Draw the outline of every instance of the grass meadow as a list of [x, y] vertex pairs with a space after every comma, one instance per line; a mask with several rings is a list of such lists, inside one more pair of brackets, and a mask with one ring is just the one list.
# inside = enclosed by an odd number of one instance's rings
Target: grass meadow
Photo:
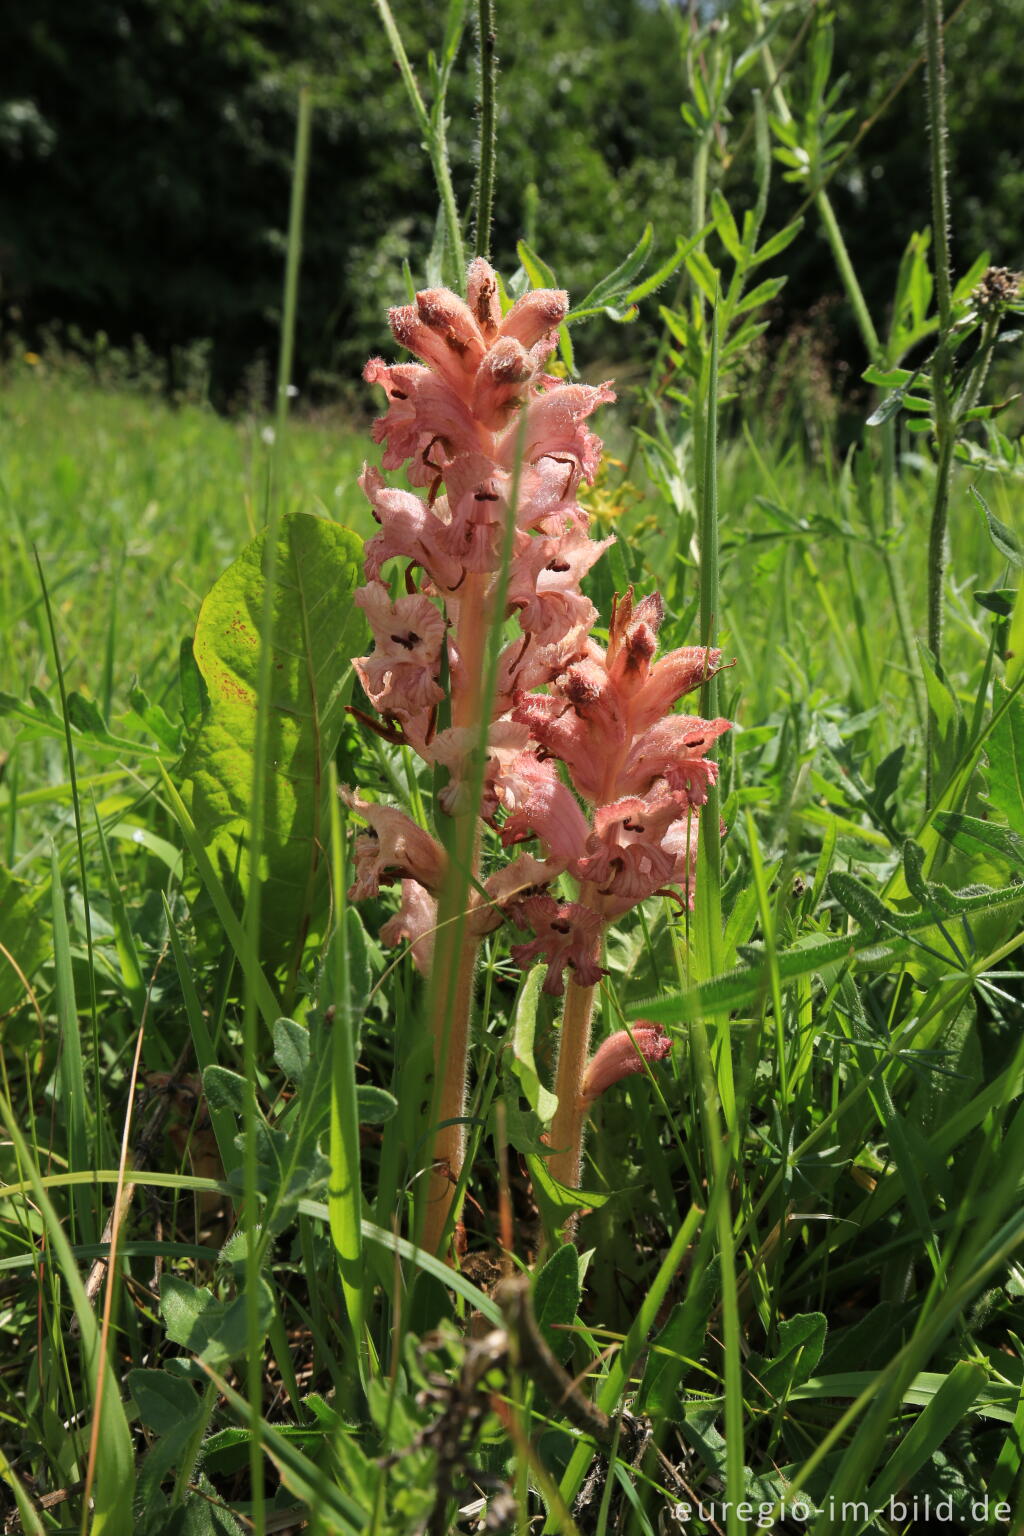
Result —
[[[379, 935], [395, 893], [349, 902], [355, 823], [334, 790], [344, 783], [438, 831], [443, 784], [400, 739], [373, 731], [350, 664], [368, 645], [354, 598], [361, 542], [378, 532], [356, 481], [365, 460], [381, 461], [365, 421], [327, 412], [232, 419], [92, 380], [54, 357], [12, 356], [0, 384], [0, 1029], [0, 1519], [6, 1532], [204, 1536], [208, 1533], [683, 1532], [934, 1533], [1024, 1528], [1024, 1069], [1019, 954], [1024, 932], [1024, 629], [1019, 451], [980, 404], [1000, 325], [977, 294], [986, 264], [934, 298], [922, 240], [894, 281], [894, 320], [837, 433], [825, 408], [765, 410], [747, 327], [801, 230], [762, 236], [768, 182], [755, 220], [708, 202], [710, 260], [692, 241], [644, 292], [638, 266], [610, 276], [593, 309], [639, 308], [660, 349], [649, 377], [595, 417], [608, 456], [582, 497], [594, 536], [616, 540], [585, 580], [605, 637], [615, 593], [662, 594], [661, 650], [717, 639], [726, 665], [718, 678], [721, 850], [702, 848], [694, 910], [656, 893], [605, 934], [594, 1041], [644, 1019], [668, 1031], [666, 1059], [615, 1084], [593, 1108], [578, 1189], [547, 1169], [560, 1006], [510, 955], [507, 924], [484, 937], [475, 973], [458, 1241], [420, 1246], [430, 1170], [433, 982]], [[582, 323], [561, 363], [603, 378]], [[547, 287], [540, 259], [523, 246], [520, 286]], [[685, 285], [660, 316], [650, 294], [678, 271]], [[241, 677], [251, 692], [241, 714], [224, 688]], [[443, 147], [427, 137], [444, 203]]]

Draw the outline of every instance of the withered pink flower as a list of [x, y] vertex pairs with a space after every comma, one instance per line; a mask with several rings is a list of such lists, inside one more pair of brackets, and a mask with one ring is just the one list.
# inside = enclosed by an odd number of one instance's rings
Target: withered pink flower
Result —
[[513, 958], [524, 968], [535, 959], [544, 959], [549, 966], [542, 990], [558, 997], [564, 990], [563, 974], [567, 966], [574, 970], [576, 984], [585, 988], [595, 986], [605, 972], [595, 958], [604, 924], [603, 918], [591, 909], [576, 902], [558, 903], [551, 896], [530, 896], [513, 909], [514, 919], [520, 927], [530, 926], [537, 937], [531, 942], [511, 947]]
[[589, 1105], [610, 1086], [628, 1076], [645, 1072], [647, 1067], [664, 1059], [670, 1054], [672, 1045], [671, 1039], [660, 1025], [639, 1020], [628, 1029], [617, 1031], [604, 1041], [587, 1066], [582, 1085], [582, 1099]]
[[378, 895], [381, 883], [391, 883], [398, 878], [415, 880], [435, 894], [440, 888], [447, 868], [447, 856], [439, 843], [402, 812], [393, 807], [369, 803], [350, 791], [343, 791], [343, 797], [352, 811], [369, 824], [369, 831], [358, 836], [355, 845], [356, 879], [348, 893], [352, 901], [365, 900]]
[[429, 975], [433, 956], [437, 914], [437, 901], [417, 880], [403, 879], [401, 887], [402, 897], [398, 911], [381, 926], [379, 937], [382, 944], [390, 948], [406, 941], [410, 942], [413, 964], [422, 975]]
[[516, 915], [525, 899], [546, 894], [547, 884], [560, 873], [560, 866], [550, 861], [540, 860], [529, 854], [522, 854], [487, 878], [483, 885], [486, 901], [477, 900], [470, 915], [470, 924], [473, 932], [480, 935], [494, 931], [508, 918]]

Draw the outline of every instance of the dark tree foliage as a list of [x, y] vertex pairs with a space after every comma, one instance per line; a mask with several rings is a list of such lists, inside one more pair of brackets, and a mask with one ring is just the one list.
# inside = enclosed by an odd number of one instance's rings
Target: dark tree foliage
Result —
[[[254, 359], [274, 360], [297, 90], [301, 79], [312, 81], [317, 103], [306, 228], [298, 348], [298, 375], [312, 391], [353, 382], [367, 350], [380, 343], [382, 305], [402, 297], [402, 259], [420, 276], [434, 226], [436, 190], [371, 0], [37, 0], [8, 8], [0, 59], [0, 278], [7, 321], [29, 338], [52, 321], [125, 343], [136, 333], [166, 358], [199, 338], [212, 338], [216, 397], [227, 400]], [[649, 0], [566, 0], [539, 8], [529, 0], [502, 0], [498, 8], [501, 75], [495, 257], [507, 269], [524, 232], [577, 295], [623, 256], [651, 218], [662, 250], [688, 228], [691, 143], [678, 111], [685, 89], [674, 31], [663, 8]], [[974, 0], [949, 36], [954, 206], [963, 261], [984, 241], [1011, 263], [1020, 242], [1024, 165], [1019, 140], [1008, 137], [1023, 0]], [[921, 84], [915, 83], [838, 177], [834, 193], [874, 307], [881, 316], [901, 244], [928, 219]], [[917, 44], [915, 12], [838, 0], [837, 67], [850, 72], [849, 102], [870, 111]], [[472, 189], [474, 144], [472, 40], [469, 28], [450, 98], [451, 146], [457, 191], [466, 210]], [[838, 284], [810, 223], [811, 237], [792, 249], [786, 313], [799, 313]], [[426, 51], [439, 44], [443, 12], [424, 0], [398, 0], [394, 7], [424, 87]], [[750, 106], [748, 91], [734, 102], [736, 135]], [[608, 349], [634, 344], [632, 335], [609, 329]]]
[[[7, 313], [29, 337], [54, 320], [124, 343], [137, 333], [164, 356], [198, 338], [213, 337], [216, 378], [222, 398], [254, 356], [273, 357], [298, 84], [311, 79], [317, 100], [306, 228], [298, 358], [302, 378], [351, 379], [381, 329], [381, 302], [402, 296], [402, 258], [420, 271], [433, 228], [436, 192], [374, 8], [367, 0], [91, 0], [87, 6], [39, 0], [31, 7], [10, 8], [0, 64], [0, 267]], [[673, 69], [654, 89], [644, 83], [649, 61], [667, 35], [656, 14], [634, 1], [608, 8], [591, 0], [570, 0], [537, 16], [523, 0], [503, 5], [502, 161], [495, 245], [506, 261], [522, 231], [527, 184], [538, 186], [535, 237], [570, 282], [592, 281], [607, 257], [637, 236], [650, 207], [652, 185], [677, 177], [681, 140]], [[473, 70], [466, 67], [451, 96], [453, 161], [464, 207], [473, 175]], [[421, 61], [440, 38], [438, 9], [409, 1], [395, 6], [412, 57]]]

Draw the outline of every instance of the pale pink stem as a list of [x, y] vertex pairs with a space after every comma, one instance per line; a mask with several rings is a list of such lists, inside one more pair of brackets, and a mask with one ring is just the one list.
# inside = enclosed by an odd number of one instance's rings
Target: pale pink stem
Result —
[[583, 1098], [583, 1082], [588, 1062], [591, 1025], [596, 987], [581, 987], [571, 980], [567, 984], [556, 1077], [558, 1104], [548, 1136], [549, 1143], [555, 1149], [547, 1163], [552, 1177], [565, 1187], [578, 1189], [580, 1182], [584, 1123], [590, 1106]]
[[[480, 940], [458, 921], [458, 913], [465, 910], [472, 880], [479, 874], [479, 840], [477, 810], [472, 806], [455, 817], [455, 861], [438, 909], [438, 932], [432, 969], [430, 1026], [434, 1045], [435, 1079], [431, 1124], [443, 1127], [434, 1133], [422, 1243], [427, 1252], [438, 1253], [449, 1225], [465, 1154], [465, 1129], [462, 1124], [442, 1125], [444, 1121], [461, 1120], [465, 1115], [467, 1064], [475, 974]], [[489, 622], [485, 575], [471, 574], [466, 577], [458, 636], [459, 652], [466, 670], [462, 686], [452, 691], [452, 726], [472, 728], [480, 719], [483, 666]], [[468, 864], [469, 879], [460, 873]]]

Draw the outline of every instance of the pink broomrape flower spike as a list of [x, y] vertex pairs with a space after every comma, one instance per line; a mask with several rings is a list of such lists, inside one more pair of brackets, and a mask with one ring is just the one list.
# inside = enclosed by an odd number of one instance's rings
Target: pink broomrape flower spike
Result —
[[[391, 486], [375, 468], [365, 468], [360, 483], [381, 531], [366, 548], [366, 585], [355, 598], [369, 619], [375, 647], [354, 664], [366, 695], [384, 720], [366, 723], [451, 774], [435, 809], [453, 819], [448, 856], [394, 807], [353, 806], [371, 828], [357, 842], [355, 899], [376, 894], [381, 882], [402, 881], [402, 909], [383, 928], [386, 942], [410, 941], [416, 966], [429, 972], [435, 1063], [433, 1168], [427, 1180], [422, 1245], [437, 1253], [450, 1224], [463, 1157], [466, 1060], [479, 936], [539, 898], [549, 900], [555, 914], [530, 950], [547, 955], [552, 988], [566, 967], [581, 980], [596, 981], [602, 916], [588, 908], [575, 918], [545, 895], [549, 882], [568, 867], [589, 829], [568, 788], [541, 771], [528, 725], [512, 719], [512, 706], [525, 691], [545, 686], [587, 653], [594, 611], [578, 584], [604, 547], [586, 537], [587, 515], [576, 500], [580, 482], [593, 480], [602, 444], [584, 423], [599, 405], [615, 397], [610, 388], [563, 382], [544, 371], [569, 305], [565, 292], [544, 290], [525, 294], [503, 315], [496, 274], [479, 257], [469, 267], [465, 300], [443, 289], [426, 290], [388, 316], [395, 341], [420, 360], [390, 364], [373, 357], [363, 377], [385, 390], [388, 407], [373, 429], [385, 472], [405, 467], [408, 484], [426, 495]], [[547, 859], [521, 856], [480, 884], [479, 814], [488, 821], [528, 800], [544, 821]], [[490, 629], [515, 615], [521, 634], [501, 657], [495, 700], [482, 698]], [[475, 805], [473, 756], [489, 722], [481, 804]], [[450, 682], [448, 723], [437, 729], [444, 653]], [[403, 562], [406, 594], [392, 601], [388, 564]], [[507, 584], [501, 571], [505, 549], [512, 548]]]
[[[640, 1062], [628, 1035], [612, 1037], [588, 1066], [591, 1026], [603, 935], [607, 925], [650, 896], [663, 893], [692, 908], [699, 813], [718, 767], [705, 756], [731, 723], [675, 714], [672, 707], [720, 665], [720, 652], [706, 648], [681, 648], [655, 660], [664, 605], [655, 593], [634, 604], [632, 589], [614, 603], [606, 652], [591, 640], [584, 655], [551, 681], [547, 693], [520, 697], [511, 719], [527, 726], [543, 755], [547, 781], [512, 764], [508, 780], [515, 806], [502, 835], [517, 842], [535, 834], [580, 883], [578, 901], [553, 913], [564, 933], [560, 944], [548, 904], [522, 903], [522, 917], [534, 924], [537, 942], [512, 950], [521, 960], [543, 954], [550, 962], [545, 989], [566, 995], [556, 1073], [557, 1107], [549, 1133], [551, 1175], [565, 1187], [579, 1188], [584, 1125], [590, 1101], [603, 1084]], [[578, 794], [594, 808], [586, 837], [579, 834], [579, 823], [559, 803], [552, 759], [561, 760]], [[647, 1034], [641, 1041], [663, 1054], [660, 1037]]]

